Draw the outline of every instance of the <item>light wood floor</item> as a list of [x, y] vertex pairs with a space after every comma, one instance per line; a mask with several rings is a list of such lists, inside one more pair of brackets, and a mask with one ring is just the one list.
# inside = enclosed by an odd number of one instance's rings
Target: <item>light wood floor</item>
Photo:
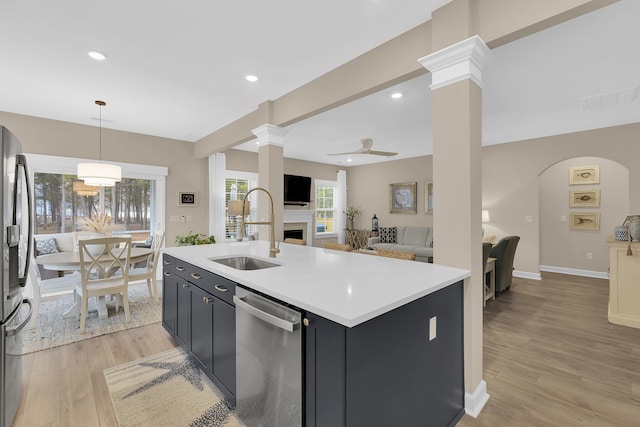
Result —
[[544, 273], [542, 281], [515, 278], [512, 288], [494, 301], [488, 301], [484, 313], [484, 377], [491, 398], [477, 419], [465, 415], [458, 426], [462, 427], [489, 426], [493, 427], [510, 426], [590, 426], [623, 427], [640, 426], [640, 330], [607, 323], [608, 280], [592, 279], [549, 273]]
[[[607, 320], [608, 281], [545, 273], [542, 282], [515, 278], [512, 290], [503, 294], [495, 301], [488, 301], [485, 310], [484, 343], [484, 376], [491, 398], [477, 419], [465, 415], [458, 427], [592, 426], [621, 427], [640, 426], [640, 330], [611, 324]], [[65, 427], [116, 426], [115, 419], [103, 376], [104, 369], [169, 349], [175, 346], [159, 323], [92, 339], [25, 356], [22, 402], [14, 426], [19, 427], [57, 426]]]
[[86, 340], [44, 351], [28, 354], [23, 359], [23, 391], [20, 405], [13, 427], [68, 427], [117, 426], [103, 374], [104, 369], [164, 351], [176, 347], [160, 323]]

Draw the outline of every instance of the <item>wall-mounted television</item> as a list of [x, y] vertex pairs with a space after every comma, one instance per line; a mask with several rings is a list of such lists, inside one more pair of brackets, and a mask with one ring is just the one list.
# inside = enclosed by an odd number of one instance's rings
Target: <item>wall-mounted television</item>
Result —
[[290, 175], [284, 174], [284, 205], [296, 205], [303, 206], [310, 203], [311, 187], [311, 178], [303, 176]]

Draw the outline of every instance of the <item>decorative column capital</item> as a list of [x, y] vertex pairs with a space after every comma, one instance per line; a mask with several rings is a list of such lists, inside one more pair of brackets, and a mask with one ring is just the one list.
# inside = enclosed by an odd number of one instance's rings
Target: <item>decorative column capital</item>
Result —
[[269, 124], [265, 124], [252, 130], [252, 133], [257, 137], [259, 146], [268, 145], [284, 146], [284, 138], [289, 131], [288, 129], [274, 125]]
[[433, 90], [442, 87], [467, 79], [471, 80], [482, 88], [482, 76], [481, 72], [489, 58], [490, 54], [490, 50], [484, 42], [478, 35], [474, 36], [430, 54], [418, 60], [423, 66], [431, 72], [432, 76], [432, 83], [429, 87]]

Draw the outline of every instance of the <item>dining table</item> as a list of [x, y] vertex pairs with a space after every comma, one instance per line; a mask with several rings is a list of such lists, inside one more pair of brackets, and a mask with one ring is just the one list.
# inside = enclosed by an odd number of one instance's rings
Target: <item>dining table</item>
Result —
[[[46, 270], [63, 271], [81, 271], [80, 255], [79, 251], [65, 251], [56, 253], [41, 255], [35, 258], [36, 263], [42, 265]], [[145, 261], [152, 252], [152, 248], [136, 247], [131, 247], [130, 258], [130, 265]], [[103, 319], [108, 317], [106, 297], [102, 296], [98, 298], [97, 307], [99, 318]], [[76, 317], [78, 314], [78, 310], [77, 303], [74, 301], [73, 305], [63, 313], [63, 318]]]

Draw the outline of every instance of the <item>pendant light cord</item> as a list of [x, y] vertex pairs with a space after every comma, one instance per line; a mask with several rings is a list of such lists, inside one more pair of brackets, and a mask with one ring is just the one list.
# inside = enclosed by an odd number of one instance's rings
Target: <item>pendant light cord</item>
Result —
[[102, 118], [101, 120], [101, 115], [102, 107], [106, 105], [105, 101], [97, 100], [94, 102], [100, 107], [99, 110], [99, 163], [101, 163], [101, 145], [102, 147], [101, 138], [102, 128], [101, 124]]

